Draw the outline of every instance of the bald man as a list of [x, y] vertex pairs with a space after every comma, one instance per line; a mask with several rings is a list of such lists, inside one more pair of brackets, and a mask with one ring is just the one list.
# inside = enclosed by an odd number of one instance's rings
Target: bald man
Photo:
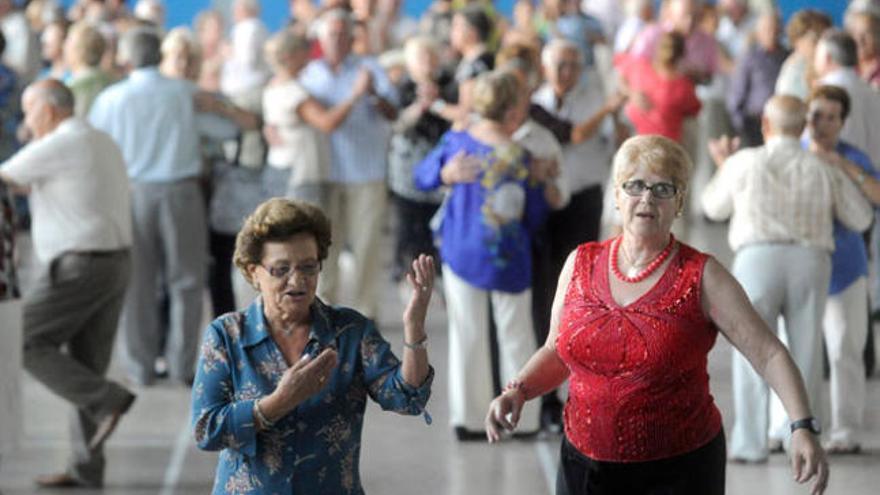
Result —
[[25, 297], [24, 318], [24, 366], [34, 377], [75, 407], [75, 416], [70, 423], [72, 457], [66, 472], [41, 477], [36, 480], [39, 485], [49, 487], [102, 486], [105, 466], [102, 445], [136, 397], [126, 388], [105, 378], [129, 276], [132, 233], [128, 179], [121, 152], [110, 136], [93, 128], [85, 121], [73, 116], [74, 100], [72, 93], [60, 81], [49, 79], [32, 84], [23, 92], [22, 101], [26, 124], [34, 136], [33, 141], [0, 166], [0, 180], [20, 188], [29, 188], [33, 219], [33, 246], [43, 267], [35, 286]]
[[[719, 169], [701, 195], [704, 212], [715, 221], [730, 218], [729, 242], [736, 254], [732, 271], [769, 327], [775, 329], [779, 315], [783, 317], [787, 331], [789, 349], [802, 374], [811, 402], [815, 405], [820, 397], [821, 331], [831, 272], [830, 252], [834, 250], [833, 221], [837, 220], [849, 229], [861, 232], [870, 226], [873, 216], [871, 207], [856, 185], [840, 170], [801, 148], [799, 138], [806, 124], [806, 104], [796, 97], [777, 94], [764, 107], [761, 123], [765, 145], [733, 153], [736, 147], [726, 138], [712, 143], [709, 149]], [[730, 439], [729, 454], [733, 460], [752, 463], [765, 462], [768, 456], [768, 387], [741, 353], [733, 352], [733, 383], [736, 418]], [[820, 434], [815, 418], [790, 418], [792, 430], [802, 427]]]

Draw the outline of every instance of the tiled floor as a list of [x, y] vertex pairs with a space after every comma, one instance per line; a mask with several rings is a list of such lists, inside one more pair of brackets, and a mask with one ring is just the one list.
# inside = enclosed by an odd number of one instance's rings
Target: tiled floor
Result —
[[[389, 495], [408, 493], [455, 495], [486, 494], [525, 495], [553, 493], [559, 438], [530, 441], [509, 441], [494, 447], [484, 443], [457, 443], [447, 425], [446, 348], [445, 316], [441, 301], [436, 299], [429, 316], [430, 356], [438, 372], [429, 409], [436, 421], [429, 427], [420, 419], [384, 413], [371, 404], [364, 431], [361, 471], [367, 493]], [[140, 397], [107, 444], [108, 470], [104, 491], [78, 490], [76, 494], [202, 494], [210, 491], [215, 460], [215, 455], [198, 451], [191, 441], [187, 422], [190, 391], [176, 385], [164, 384], [138, 391]], [[31, 482], [34, 475], [63, 468], [68, 449], [66, 434], [68, 406], [26, 375], [24, 379], [25, 419], [21, 450], [0, 460], [0, 491], [5, 495], [36, 493], [49, 495], [55, 492], [35, 489]], [[880, 476], [880, 380], [870, 380], [867, 425], [870, 432], [862, 439], [867, 451], [866, 455], [832, 458], [832, 478], [828, 494], [878, 494]], [[793, 483], [786, 458], [776, 454], [767, 465], [753, 466], [728, 465], [728, 494], [801, 494], [809, 491]], [[730, 388], [730, 346], [721, 338], [709, 359], [713, 392], [729, 427], [733, 416]], [[728, 262], [724, 227], [698, 225], [679, 236]], [[398, 344], [402, 338], [398, 315], [402, 308], [395, 288], [390, 283], [383, 286], [383, 312], [380, 318], [381, 328], [387, 339]], [[113, 366], [112, 375], [120, 377], [119, 367]]]

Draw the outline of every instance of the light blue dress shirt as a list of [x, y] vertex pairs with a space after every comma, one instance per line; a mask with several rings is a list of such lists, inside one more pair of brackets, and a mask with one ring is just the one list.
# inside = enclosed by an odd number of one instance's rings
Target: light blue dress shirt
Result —
[[96, 99], [89, 114], [89, 120], [93, 126], [110, 134], [122, 149], [130, 180], [137, 182], [170, 182], [194, 178], [201, 174], [201, 164], [199, 142], [200, 132], [219, 138], [233, 138], [237, 131], [231, 123], [219, 123], [220, 118], [203, 117], [196, 114], [193, 98], [198, 89], [189, 81], [168, 78], [161, 75], [156, 67], [134, 69], [127, 78], [105, 89]]
[[[345, 183], [360, 183], [384, 181], [386, 176], [386, 168], [391, 130], [391, 123], [376, 110], [369, 96], [358, 101], [343, 124], [330, 134], [331, 148], [331, 181]], [[375, 93], [396, 106], [397, 98], [395, 89], [374, 59], [350, 55], [342, 63], [335, 73], [324, 59], [314, 60], [304, 68], [299, 80], [311, 96], [327, 107], [335, 106], [349, 98], [361, 66], [371, 71]]]

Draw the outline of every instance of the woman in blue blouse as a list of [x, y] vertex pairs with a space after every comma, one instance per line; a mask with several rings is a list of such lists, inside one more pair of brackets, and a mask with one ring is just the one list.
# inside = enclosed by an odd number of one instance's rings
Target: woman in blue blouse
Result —
[[403, 315], [404, 330], [403, 361], [398, 360], [371, 321], [351, 309], [328, 306], [315, 296], [321, 266], [331, 242], [329, 221], [318, 208], [302, 202], [277, 198], [262, 203], [245, 223], [236, 240], [235, 264], [261, 294], [247, 309], [218, 317], [205, 331], [192, 397], [192, 421], [198, 446], [205, 450], [221, 450], [213, 494], [312, 494], [316, 493], [361, 494], [359, 459], [361, 434], [367, 395], [387, 410], [413, 415], [424, 413], [433, 377], [425, 346], [424, 322], [434, 280], [434, 261], [424, 254], [414, 261], [408, 278], [414, 290]]
[[[494, 395], [489, 349], [490, 317], [497, 328], [501, 380], [511, 379], [536, 348], [532, 327], [531, 308], [531, 234], [544, 221], [549, 205], [559, 194], [549, 177], [553, 168], [549, 163], [529, 159], [528, 154], [510, 138], [525, 120], [528, 108], [527, 90], [511, 72], [497, 71], [480, 76], [474, 84], [472, 105], [481, 118], [464, 130], [446, 132], [439, 145], [415, 168], [415, 183], [420, 188], [428, 191], [445, 185], [450, 187], [445, 204], [441, 207], [442, 223], [434, 232], [439, 243], [450, 335], [449, 387], [451, 423], [459, 440], [484, 439], [482, 411]], [[525, 432], [539, 428], [538, 405], [528, 406], [520, 422]]]

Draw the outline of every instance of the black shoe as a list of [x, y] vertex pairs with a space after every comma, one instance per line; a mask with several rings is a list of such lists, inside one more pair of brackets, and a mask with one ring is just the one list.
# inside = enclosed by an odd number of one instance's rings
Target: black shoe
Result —
[[521, 440], [526, 441], [533, 440], [537, 438], [541, 432], [541, 430], [534, 430], [536, 431], [524, 432], [516, 432], [512, 434], [512, 437], [517, 440]]
[[38, 476], [34, 481], [38, 487], [51, 489], [56, 488], [101, 488], [102, 482], [90, 482], [76, 478], [68, 473], [56, 473], [52, 474]]
[[102, 418], [96, 422], [95, 432], [89, 441], [88, 448], [93, 451], [103, 444], [106, 440], [115, 430], [122, 416], [130, 409], [136, 398], [134, 394], [128, 394], [122, 404], [115, 410], [107, 414]]
[[454, 430], [457, 440], [461, 442], [486, 441], [487, 437], [485, 431], [480, 430], [478, 431], [472, 431], [460, 426], [456, 426]]

